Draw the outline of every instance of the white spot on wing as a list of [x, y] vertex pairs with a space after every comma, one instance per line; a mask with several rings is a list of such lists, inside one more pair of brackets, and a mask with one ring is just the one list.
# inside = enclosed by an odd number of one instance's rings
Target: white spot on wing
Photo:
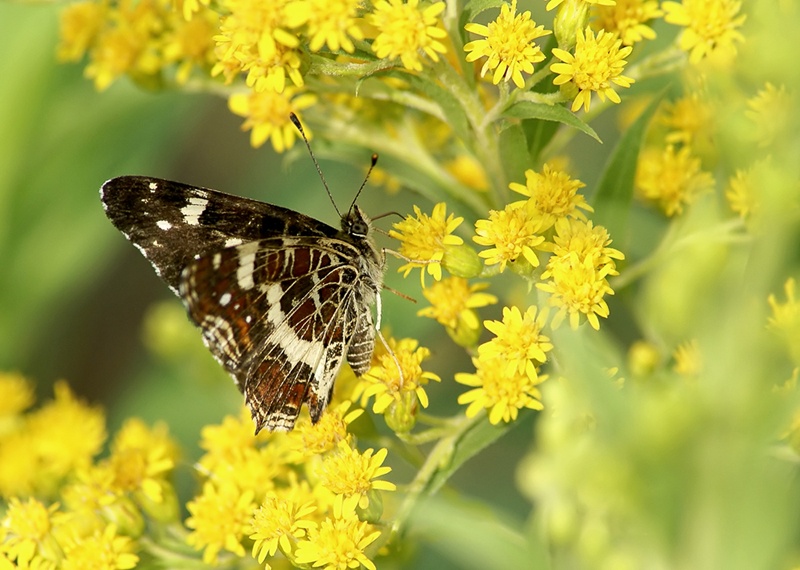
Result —
[[255, 265], [255, 256], [258, 249], [258, 242], [248, 242], [238, 247], [239, 257], [239, 266], [237, 269], [237, 280], [240, 287], [245, 290], [249, 290], [255, 286], [253, 275]]
[[163, 230], [166, 231], [172, 228], [172, 224], [169, 222], [165, 220], [160, 220], [156, 222], [157, 227], [158, 227]]
[[208, 203], [207, 199], [196, 197], [189, 198], [189, 203], [180, 210], [184, 217], [184, 221], [189, 225], [199, 225], [199, 218], [205, 210]]
[[239, 238], [228, 238], [224, 244], [224, 247], [230, 247], [237, 246], [243, 243], [243, 240]]
[[212, 265], [214, 270], [218, 270], [221, 264], [221, 254], [219, 253], [215, 253], [212, 259]]
[[270, 308], [267, 317], [268, 321], [274, 325], [275, 329], [270, 336], [271, 340], [280, 346], [287, 361], [293, 365], [302, 362], [312, 369], [313, 382], [318, 394], [327, 394], [331, 387], [335, 373], [326, 379], [327, 352], [322, 342], [308, 341], [301, 339], [289, 325], [280, 305], [280, 299], [283, 294], [282, 287], [276, 283], [269, 286], [266, 291], [267, 302]]
[[226, 292], [220, 297], [219, 304], [223, 306], [225, 306], [229, 304], [232, 298], [231, 294]]
[[154, 192], [157, 190], [158, 186], [156, 182], [153, 182], [151, 181], [148, 186], [150, 191], [153, 192]]

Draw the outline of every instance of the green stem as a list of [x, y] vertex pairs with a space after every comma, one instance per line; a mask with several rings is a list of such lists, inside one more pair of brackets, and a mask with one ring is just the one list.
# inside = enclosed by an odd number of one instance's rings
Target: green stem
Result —
[[447, 467], [456, 449], [458, 442], [462, 436], [481, 420], [482, 416], [480, 414], [472, 418], [462, 416], [454, 422], [449, 434], [441, 438], [431, 451], [413, 481], [409, 484], [406, 496], [400, 506], [392, 524], [391, 533], [392, 538], [398, 537], [405, 523], [418, 503], [429, 491], [432, 480], [441, 469]]

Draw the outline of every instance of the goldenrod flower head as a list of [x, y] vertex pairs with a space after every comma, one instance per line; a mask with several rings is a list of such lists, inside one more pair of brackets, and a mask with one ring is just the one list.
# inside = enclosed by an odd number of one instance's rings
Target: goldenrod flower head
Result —
[[358, 497], [359, 508], [367, 508], [369, 504], [368, 495], [371, 490], [381, 490], [392, 491], [396, 489], [396, 484], [377, 479], [390, 472], [391, 468], [382, 464], [386, 457], [388, 452], [384, 447], [373, 454], [374, 449], [368, 449], [363, 453], [351, 447], [347, 441], [340, 441], [335, 452], [325, 456], [318, 468], [317, 474], [321, 484], [335, 494], [347, 497]]
[[19, 373], [4, 372], [0, 372], [0, 437], [5, 432], [6, 427], [11, 428], [11, 424], [16, 417], [35, 403], [35, 392], [32, 383]]
[[788, 92], [784, 86], [776, 87], [771, 83], [767, 82], [762, 90], [747, 101], [747, 108], [744, 115], [753, 122], [755, 131], [754, 138], [762, 148], [770, 145], [783, 134], [785, 134], [792, 124], [791, 118], [797, 107], [794, 96]]
[[534, 381], [537, 375], [536, 369], [546, 361], [546, 355], [553, 347], [548, 336], [541, 334], [548, 317], [547, 311], [540, 311], [537, 317], [537, 306], [531, 305], [523, 315], [518, 307], [503, 307], [503, 321], [484, 321], [484, 326], [496, 337], [478, 347], [478, 354], [483, 361], [493, 361], [497, 363], [505, 363], [505, 374], [509, 376], [516, 374], [526, 374]]
[[377, 356], [377, 361], [363, 377], [369, 384], [363, 389], [362, 398], [362, 403], [374, 396], [375, 400], [372, 408], [374, 413], [383, 414], [393, 404], [402, 403], [403, 395], [407, 393], [414, 393], [423, 407], [428, 407], [428, 398], [423, 386], [430, 380], [439, 382], [440, 378], [436, 374], [422, 370], [421, 363], [430, 356], [430, 350], [424, 347], [419, 347], [416, 339], [405, 338], [400, 340], [389, 339], [388, 344], [392, 352], [383, 352]]
[[745, 219], [752, 215], [757, 206], [756, 198], [757, 192], [757, 181], [752, 167], [745, 170], [741, 169], [737, 169], [734, 175], [729, 180], [728, 185], [725, 191], [725, 196], [729, 206], [741, 219]]
[[439, 2], [426, 6], [421, 6], [419, 0], [378, 0], [374, 5], [374, 11], [367, 19], [379, 32], [371, 47], [378, 58], [400, 58], [404, 68], [414, 71], [422, 71], [422, 61], [419, 53], [421, 49], [432, 61], [439, 61], [439, 53], [446, 53], [446, 47], [440, 40], [446, 37], [447, 33], [440, 25], [439, 15], [445, 10], [445, 2]]
[[209, 6], [211, 1], [212, 0], [171, 0], [175, 10], [182, 15], [186, 21], [192, 20], [194, 14]]
[[577, 41], [574, 54], [558, 48], [553, 48], [553, 55], [559, 58], [564, 63], [554, 63], [550, 68], [557, 76], [554, 80], [554, 85], [563, 85], [571, 82], [578, 91], [571, 107], [571, 111], [576, 111], [583, 107], [585, 111], [589, 111], [592, 92], [596, 92], [602, 102], [607, 98], [616, 104], [622, 100], [613, 88], [612, 84], [627, 88], [633, 83], [634, 79], [621, 75], [626, 62], [625, 58], [633, 51], [631, 46], [622, 47], [622, 43], [617, 35], [600, 30], [596, 37], [591, 28], [577, 31]]
[[726, 58], [732, 58], [736, 53], [736, 43], [744, 41], [744, 37], [738, 30], [746, 19], [746, 15], [738, 15], [741, 8], [741, 2], [737, 0], [684, 0], [680, 2], [668, 1], [662, 4], [662, 8], [665, 13], [664, 20], [668, 23], [686, 27], [678, 38], [679, 48], [690, 53], [689, 57], [690, 63], [697, 63], [705, 57], [716, 52]]
[[608, 32], [617, 34], [621, 39], [623, 45], [630, 46], [645, 39], [651, 40], [656, 37], [655, 31], [650, 27], [649, 22], [664, 15], [657, 0], [616, 0], [615, 5], [595, 5], [591, 11], [594, 17], [592, 25], [595, 30], [604, 30]]
[[[297, 131], [290, 119], [291, 112], [296, 113], [313, 105], [316, 101], [316, 96], [309, 93], [302, 93], [293, 88], [287, 87], [280, 93], [271, 90], [236, 93], [230, 96], [228, 103], [229, 108], [233, 113], [246, 118], [242, 130], [251, 130], [251, 145], [257, 149], [269, 139], [275, 151], [280, 153], [292, 147], [297, 137]], [[311, 132], [306, 128], [306, 135], [311, 139]]]
[[284, 29], [286, 22], [285, 9], [287, 0], [224, 0], [223, 5], [228, 13], [222, 17], [219, 26], [220, 34], [216, 36], [218, 62], [212, 70], [212, 75], [223, 73], [227, 82], [231, 82], [240, 72], [247, 72], [246, 84], [258, 91], [266, 90], [284, 92], [287, 76], [296, 87], [302, 87], [304, 82], [299, 70], [301, 65], [298, 36]]
[[702, 170], [700, 159], [693, 156], [690, 146], [683, 146], [678, 151], [674, 145], [668, 145], [663, 150], [653, 147], [645, 149], [639, 158], [635, 182], [638, 193], [646, 199], [656, 202], [665, 214], [669, 217], [683, 213], [684, 206], [692, 203], [699, 193], [713, 189], [714, 180], [711, 174]]
[[543, 218], [541, 231], [548, 229], [560, 218], [570, 216], [585, 220], [587, 216], [580, 210], [594, 211], [578, 191], [586, 185], [579, 180], [573, 180], [568, 173], [545, 164], [541, 174], [529, 169], [525, 172], [526, 184], [510, 183], [509, 188], [513, 191], [527, 197], [527, 205]]
[[363, 408], [358, 408], [348, 411], [352, 405], [352, 401], [346, 400], [339, 404], [328, 408], [316, 424], [312, 424], [309, 417], [301, 417], [295, 426], [288, 444], [298, 455], [299, 460], [315, 455], [322, 454], [335, 448], [340, 441], [347, 440], [351, 437], [347, 430], [348, 425], [364, 413]]
[[290, 556], [293, 552], [297, 540], [305, 538], [309, 529], [314, 528], [316, 523], [309, 517], [317, 508], [312, 501], [299, 502], [290, 493], [279, 495], [271, 492], [253, 515], [251, 525], [248, 531], [250, 537], [254, 542], [252, 553], [259, 563], [263, 563], [267, 556], [274, 556], [279, 547], [285, 555]]
[[416, 315], [432, 318], [447, 328], [448, 333], [460, 346], [472, 346], [478, 339], [480, 323], [475, 309], [496, 303], [498, 299], [493, 295], [481, 292], [488, 288], [488, 283], [479, 283], [471, 284], [466, 279], [459, 277], [449, 277], [423, 290], [423, 294], [432, 305], [418, 311]]
[[556, 329], [569, 314], [570, 328], [577, 329], [583, 316], [595, 330], [599, 329], [599, 317], [608, 317], [608, 307], [604, 299], [605, 294], [613, 294], [606, 277], [617, 274], [614, 259], [624, 259], [623, 254], [615, 249], [607, 247], [611, 242], [606, 230], [601, 226], [593, 227], [593, 223], [569, 218], [563, 218], [555, 224], [556, 235], [554, 237], [555, 247], [546, 269], [542, 274], [543, 283], [537, 283], [538, 288], [551, 294], [549, 304], [558, 310], [550, 323]]
[[47, 567], [48, 562], [55, 567], [55, 563], [59, 558], [59, 548], [52, 534], [54, 526], [54, 519], [58, 509], [58, 504], [47, 506], [38, 500], [31, 497], [24, 501], [16, 497], [11, 497], [7, 509], [0, 525], [0, 537], [4, 537], [0, 545], [0, 552], [4, 553], [9, 559], [17, 563], [11, 568], [35, 568], [39, 563]]
[[364, 35], [357, 16], [361, 4], [360, 0], [297, 0], [288, 4], [285, 9], [287, 27], [296, 28], [306, 25], [306, 34], [310, 39], [308, 47], [310, 51], [319, 52], [324, 45], [334, 52], [341, 49], [349, 53], [354, 53], [355, 47], [352, 40], [364, 40]]
[[377, 539], [382, 534], [366, 522], [360, 520], [356, 514], [354, 501], [344, 501], [340, 499], [334, 503], [334, 512], [317, 526], [309, 530], [307, 539], [299, 542], [295, 555], [295, 564], [311, 567], [322, 567], [328, 570], [344, 570], [357, 568], [361, 565], [370, 570], [376, 570], [376, 566], [364, 553], [364, 549]]
[[467, 43], [464, 48], [468, 53], [465, 61], [472, 62], [482, 57], [487, 58], [481, 69], [481, 78], [490, 70], [494, 70], [492, 81], [496, 86], [503, 79], [506, 83], [511, 79], [518, 88], [523, 88], [526, 83], [521, 73], [532, 74], [534, 70], [533, 64], [543, 61], [545, 57], [533, 40], [553, 33], [532, 21], [530, 10], [520, 14], [516, 14], [516, 0], [512, 0], [511, 4], [502, 4], [500, 15], [487, 26], [475, 23], [466, 23], [465, 30], [486, 37]]
[[472, 360], [476, 368], [476, 373], [456, 373], [455, 378], [456, 382], [475, 388], [458, 396], [458, 404], [467, 404], [466, 417], [473, 417], [482, 410], [488, 410], [490, 424], [495, 425], [502, 421], [507, 423], [517, 419], [519, 410], [526, 408], [539, 410], [543, 409], [540, 392], [536, 386], [547, 379], [547, 376], [530, 375], [524, 372], [513, 371], [509, 374], [505, 361], [480, 357]]
[[84, 570], [90, 568], [100, 570], [126, 570], [134, 568], [139, 563], [139, 558], [133, 551], [135, 547], [134, 541], [129, 537], [117, 534], [117, 526], [109, 523], [104, 529], [98, 530], [87, 536], [75, 539], [65, 544], [64, 551], [65, 557], [60, 566], [61, 570]]
[[73, 469], [88, 466], [93, 458], [100, 450], [106, 438], [105, 415], [101, 409], [89, 406], [75, 398], [66, 382], [60, 381], [54, 385], [55, 399], [28, 415], [28, 432], [31, 438], [32, 446], [27, 452], [39, 458], [40, 466], [37, 476], [40, 480], [55, 483]]
[[794, 278], [789, 278], [784, 284], [784, 290], [786, 299], [784, 303], [779, 302], [774, 294], [769, 294], [768, 301], [773, 314], [768, 320], [768, 327], [780, 335], [788, 347], [791, 357], [795, 363], [800, 363], [800, 301], [796, 296], [796, 282]]
[[476, 233], [473, 239], [477, 244], [492, 247], [478, 253], [480, 257], [484, 258], [487, 265], [500, 264], [500, 272], [504, 271], [506, 264], [516, 262], [521, 256], [533, 267], [538, 267], [539, 261], [534, 249], [541, 249], [545, 239], [542, 235], [544, 218], [525, 205], [508, 205], [502, 210], [490, 210], [488, 219], [478, 220], [475, 225]]
[[173, 470], [177, 456], [177, 448], [174, 442], [168, 437], [166, 424], [158, 424], [151, 430], [140, 419], [128, 419], [117, 434], [112, 444], [112, 451], [109, 462], [114, 474], [114, 488], [124, 491], [132, 491], [141, 492], [148, 501], [155, 503], [163, 502], [164, 479]]
[[203, 9], [190, 20], [186, 20], [172, 11], [167, 14], [170, 25], [161, 38], [161, 48], [163, 52], [164, 64], [177, 63], [175, 76], [176, 82], [181, 85], [187, 83], [194, 68], [198, 67], [204, 71], [209, 71], [216, 61], [213, 38], [214, 34], [217, 30], [219, 15], [208, 9]]
[[241, 542], [250, 526], [250, 521], [256, 505], [253, 500], [253, 491], [242, 492], [230, 482], [223, 482], [216, 484], [211, 481], [206, 481], [201, 494], [187, 503], [187, 508], [191, 516], [186, 521], [186, 526], [192, 530], [187, 537], [187, 544], [203, 551], [203, 560], [207, 565], [216, 562], [219, 552], [224, 549], [240, 557], [244, 556], [245, 552]]
[[489, 188], [489, 182], [487, 178], [485, 170], [481, 164], [470, 154], [461, 153], [451, 160], [445, 163], [444, 168], [457, 180], [466, 186], [479, 192], [486, 192]]
[[388, 234], [401, 242], [400, 254], [407, 258], [408, 262], [397, 270], [406, 276], [415, 268], [421, 268], [421, 281], [424, 287], [424, 276], [427, 272], [437, 281], [442, 278], [441, 264], [444, 258], [448, 246], [458, 246], [464, 242], [461, 238], [451, 234], [463, 221], [463, 217], [455, 217], [452, 213], [448, 216], [446, 212], [446, 204], [442, 202], [435, 205], [431, 216], [422, 213], [419, 207], [414, 206], [415, 217], [408, 217], [404, 220], [395, 224]]
[[703, 364], [699, 344], [696, 339], [679, 344], [672, 356], [675, 361], [673, 369], [676, 373], [686, 377], [696, 377], [702, 372]]
[[666, 141], [671, 144], [682, 144], [689, 145], [698, 140], [709, 137], [709, 133], [714, 132], [715, 109], [699, 92], [693, 92], [673, 102], [667, 102], [661, 111], [660, 122], [668, 128], [669, 132], [666, 136]]
[[59, 58], [63, 61], [79, 61], [91, 47], [104, 25], [108, 11], [108, 6], [104, 3], [96, 2], [91, 0], [71, 4], [65, 7], [60, 16], [60, 41], [57, 52]]
[[658, 367], [661, 360], [661, 355], [659, 349], [654, 343], [644, 340], [636, 340], [630, 347], [628, 351], [628, 366], [634, 376], [639, 377], [647, 376], [653, 373]]

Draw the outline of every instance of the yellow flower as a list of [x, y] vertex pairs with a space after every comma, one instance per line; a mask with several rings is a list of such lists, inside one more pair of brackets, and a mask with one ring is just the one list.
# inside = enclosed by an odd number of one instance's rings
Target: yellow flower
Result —
[[106, 20], [108, 9], [107, 4], [89, 0], [71, 4], [65, 7], [60, 16], [60, 41], [57, 54], [61, 61], [79, 61], [94, 43]]
[[444, 165], [445, 169], [455, 178], [460, 182], [466, 186], [480, 192], [484, 192], [488, 190], [489, 184], [484, 168], [472, 155], [461, 153]]
[[478, 353], [484, 362], [506, 363], [504, 374], [510, 377], [516, 374], [526, 374], [534, 381], [537, 375], [536, 369], [547, 360], [546, 353], [554, 348], [549, 338], [542, 334], [548, 316], [546, 311], [539, 312], [537, 317], [537, 307], [532, 305], [522, 314], [518, 307], [503, 307], [503, 321], [485, 321], [484, 326], [496, 336], [490, 341], [479, 346]]
[[796, 282], [794, 278], [788, 278], [784, 285], [786, 299], [785, 303], [780, 303], [774, 294], [769, 294], [768, 301], [773, 314], [768, 320], [768, 327], [779, 334], [788, 347], [791, 357], [796, 364], [800, 362], [800, 301], [796, 296]]
[[599, 329], [599, 317], [608, 317], [608, 307], [604, 299], [605, 294], [612, 295], [613, 291], [608, 284], [606, 277], [617, 274], [614, 259], [624, 259], [624, 255], [616, 249], [608, 247], [611, 241], [606, 230], [601, 226], [593, 227], [593, 223], [567, 218], [563, 218], [555, 224], [554, 250], [546, 269], [541, 275], [542, 283], [537, 283], [538, 288], [551, 294], [548, 304], [559, 309], [550, 324], [556, 329], [569, 314], [571, 328], [577, 329], [583, 316], [595, 330]]
[[[295, 88], [286, 87], [281, 94], [270, 90], [245, 93], [235, 93], [231, 95], [228, 101], [229, 108], [233, 113], [246, 118], [242, 130], [251, 130], [251, 145], [255, 148], [261, 147], [269, 139], [275, 151], [280, 153], [292, 147], [298, 134], [296, 128], [290, 119], [290, 114], [312, 106], [316, 101], [316, 96], [309, 93], [300, 93]], [[305, 130], [307, 137], [311, 138], [311, 132], [306, 128]]]
[[65, 381], [60, 381], [55, 384], [55, 400], [46, 404], [28, 416], [28, 431], [32, 444], [28, 452], [38, 458], [40, 464], [37, 477], [45, 487], [58, 483], [60, 479], [74, 469], [89, 465], [92, 459], [100, 450], [106, 438], [105, 417], [102, 410], [89, 406], [75, 398]]
[[732, 211], [739, 215], [741, 219], [746, 219], [753, 213], [756, 208], [756, 202], [755, 198], [757, 190], [756, 179], [752, 168], [748, 168], [747, 170], [737, 169], [734, 175], [730, 179], [725, 192], [725, 196]]
[[776, 88], [773, 84], [767, 82], [762, 90], [746, 102], [748, 108], [745, 112], [745, 116], [752, 121], [755, 130], [754, 137], [760, 147], [767, 147], [782, 135], [787, 134], [787, 130], [792, 124], [792, 115], [796, 108], [795, 98], [782, 86]]
[[298, 0], [288, 4], [285, 9], [287, 27], [292, 28], [306, 27], [306, 35], [310, 38], [309, 51], [318, 52], [323, 46], [327, 45], [328, 49], [335, 52], [341, 49], [349, 53], [354, 52], [355, 48], [352, 40], [363, 40], [364, 36], [359, 24], [357, 14], [361, 4], [359, 0]]
[[667, 145], [666, 149], [648, 148], [643, 151], [639, 159], [635, 181], [637, 191], [644, 198], [656, 202], [665, 214], [669, 217], [683, 213], [684, 206], [693, 202], [697, 195], [714, 187], [714, 180], [711, 174], [702, 170], [700, 159], [692, 156], [691, 148], [685, 146], [676, 151], [675, 145]]
[[543, 409], [540, 392], [536, 386], [546, 380], [547, 376], [530, 375], [513, 371], [510, 375], [504, 361], [495, 359], [487, 360], [481, 357], [472, 360], [476, 368], [476, 373], [456, 373], [455, 378], [456, 382], [475, 388], [458, 396], [458, 404], [468, 404], [466, 412], [467, 417], [473, 417], [482, 410], [489, 410], [489, 422], [494, 425], [502, 421], [507, 423], [517, 419], [519, 411], [524, 408], [539, 410]]
[[660, 122], [670, 130], [666, 137], [667, 143], [689, 145], [698, 140], [705, 141], [715, 129], [714, 121], [715, 111], [708, 101], [697, 92], [693, 92], [673, 102], [666, 103], [661, 113]]
[[539, 261], [534, 249], [541, 249], [545, 239], [542, 235], [544, 218], [536, 214], [531, 208], [518, 204], [507, 206], [501, 211], [491, 210], [488, 219], [477, 221], [475, 225], [476, 231], [473, 241], [480, 245], [494, 247], [480, 252], [479, 256], [486, 259], [486, 265], [500, 264], [500, 271], [504, 270], [507, 264], [516, 262], [521, 256], [533, 267], [538, 267]]
[[447, 33], [440, 25], [439, 16], [445, 9], [445, 2], [437, 2], [428, 6], [420, 6], [419, 0], [387, 0], [378, 0], [374, 5], [374, 12], [368, 17], [369, 21], [379, 32], [371, 47], [378, 58], [400, 58], [404, 67], [409, 70], [422, 71], [422, 63], [419, 55], [420, 49], [433, 61], [439, 61], [438, 53], [446, 53], [446, 46], [439, 40], [446, 37]]
[[218, 62], [212, 70], [212, 75], [224, 74], [227, 83], [232, 82], [240, 72], [247, 72], [246, 84], [258, 91], [274, 91], [281, 93], [286, 87], [286, 78], [290, 79], [296, 88], [305, 85], [300, 70], [301, 64], [298, 36], [284, 29], [286, 22], [285, 8], [288, 0], [224, 0], [223, 6], [228, 15], [222, 17], [219, 26], [220, 33], [216, 37]]
[[516, 0], [512, 0], [511, 5], [503, 3], [500, 15], [487, 26], [475, 23], [466, 23], [465, 30], [486, 37], [467, 43], [464, 48], [468, 53], [465, 61], [472, 62], [482, 57], [488, 57], [481, 68], [481, 78], [490, 70], [494, 70], [492, 81], [496, 86], [503, 79], [506, 83], [511, 79], [518, 88], [523, 88], [525, 84], [522, 73], [532, 74], [534, 70], [533, 64], [543, 61], [545, 57], [534, 40], [552, 33], [543, 26], [539, 26], [532, 20], [530, 10], [520, 14], [516, 14]]
[[414, 206], [415, 218], [409, 217], [402, 221], [394, 224], [394, 229], [389, 231], [389, 236], [399, 240], [401, 244], [399, 253], [406, 258], [407, 263], [398, 269], [405, 277], [415, 268], [422, 268], [421, 279], [424, 287], [424, 276], [426, 272], [438, 281], [442, 276], [441, 265], [447, 251], [448, 246], [457, 246], [463, 243], [462, 238], [451, 234], [463, 221], [463, 217], [455, 217], [452, 213], [446, 216], [446, 203], [439, 203], [434, 206], [431, 217], [422, 213], [418, 206]]
[[192, 530], [187, 537], [187, 543], [199, 550], [203, 549], [203, 561], [207, 564], [215, 563], [220, 551], [224, 549], [240, 557], [246, 554], [241, 542], [249, 528], [251, 518], [256, 506], [253, 500], [253, 491], [240, 492], [233, 483], [223, 482], [219, 486], [208, 480], [203, 487], [202, 494], [188, 502], [187, 508], [191, 516], [186, 520], [186, 526]]
[[676, 373], [686, 377], [695, 377], [701, 373], [703, 367], [702, 362], [702, 357], [698, 343], [695, 339], [681, 344], [676, 348], [673, 357], [675, 361], [673, 368]]
[[620, 37], [623, 45], [630, 46], [645, 39], [651, 40], [656, 37], [655, 31], [650, 27], [649, 22], [664, 15], [657, 0], [616, 0], [615, 5], [595, 5], [592, 10], [594, 17], [592, 24], [595, 30], [605, 30], [610, 33], [614, 33]]
[[19, 373], [5, 372], [0, 372], [0, 437], [4, 432], [7, 423], [10, 429], [12, 420], [28, 408], [33, 405], [35, 398], [35, 393], [33, 385], [23, 376]]
[[423, 294], [432, 305], [418, 311], [417, 315], [436, 319], [441, 324], [446, 327], [451, 337], [461, 346], [470, 346], [477, 342], [480, 324], [477, 314], [474, 309], [496, 303], [497, 299], [494, 295], [480, 292], [489, 287], [487, 283], [470, 284], [466, 279], [459, 277], [449, 277], [433, 284], [431, 287], [423, 289]]
[[333, 517], [328, 517], [316, 527], [309, 530], [308, 539], [299, 542], [295, 558], [295, 564], [310, 567], [322, 567], [328, 570], [345, 570], [362, 566], [370, 570], [376, 570], [376, 566], [364, 553], [364, 549], [377, 539], [382, 534], [366, 522], [359, 520], [353, 502], [339, 500], [334, 503]]
[[89, 568], [97, 570], [126, 570], [134, 568], [140, 559], [133, 551], [135, 544], [131, 538], [117, 534], [116, 525], [108, 524], [103, 531], [98, 530], [90, 535], [76, 539], [65, 545], [64, 550], [65, 557], [60, 568], [64, 570], [84, 570]]
[[665, 13], [664, 20], [668, 23], [686, 27], [677, 40], [681, 49], [690, 53], [689, 59], [691, 63], [697, 63], [705, 57], [717, 51], [725, 58], [732, 58], [736, 53], [735, 43], [744, 41], [743, 35], [738, 30], [746, 19], [746, 15], [737, 15], [741, 8], [741, 2], [734, 0], [684, 0], [680, 3], [668, 0], [661, 5]]
[[622, 100], [613, 88], [611, 83], [627, 88], [635, 81], [621, 74], [626, 63], [625, 58], [633, 51], [631, 46], [621, 47], [622, 41], [615, 35], [600, 29], [596, 37], [591, 29], [577, 31], [577, 42], [574, 55], [562, 49], [554, 48], [552, 54], [564, 62], [551, 65], [550, 70], [559, 75], [554, 80], [554, 85], [563, 85], [571, 82], [578, 91], [571, 107], [571, 111], [577, 111], [582, 107], [588, 112], [592, 93], [596, 91], [602, 102], [607, 98], [617, 104]]
[[374, 490], [382, 490], [391, 491], [396, 490], [396, 485], [390, 482], [376, 479], [390, 472], [392, 468], [382, 465], [388, 453], [384, 447], [373, 454], [374, 449], [369, 449], [362, 453], [352, 448], [347, 441], [340, 441], [336, 451], [324, 457], [317, 470], [320, 483], [334, 493], [348, 497], [358, 497], [359, 508], [367, 508], [369, 504], [368, 494]]
[[48, 507], [33, 497], [23, 501], [15, 497], [11, 497], [7, 509], [0, 525], [0, 537], [5, 537], [0, 544], [0, 550], [11, 560], [16, 562], [15, 568], [35, 568], [41, 565], [46, 568], [49, 564], [55, 569], [55, 564], [60, 558], [60, 549], [52, 533], [58, 505], [52, 505]]
[[299, 419], [292, 432], [288, 445], [297, 453], [297, 462], [314, 455], [322, 454], [335, 448], [340, 441], [347, 440], [351, 436], [347, 432], [347, 426], [365, 412], [361, 407], [348, 412], [352, 404], [348, 399], [334, 407], [330, 406], [316, 424], [312, 424], [310, 418], [306, 416]]
[[299, 503], [290, 493], [286, 496], [273, 493], [268, 495], [253, 515], [251, 526], [248, 532], [250, 537], [254, 542], [252, 553], [258, 559], [259, 565], [263, 563], [267, 556], [273, 557], [279, 548], [288, 557], [294, 550], [294, 546], [298, 540], [306, 537], [308, 530], [315, 527], [316, 523], [308, 517], [318, 508], [310, 501]]
[[[545, 164], [541, 174], [529, 169], [525, 172], [526, 184], [514, 183], [509, 184], [510, 189], [528, 198], [527, 203], [529, 207], [543, 218], [541, 231], [548, 229], [560, 218], [570, 216], [585, 220], [585, 215], [580, 209], [592, 212], [592, 208], [578, 191], [586, 185], [579, 180], [573, 180], [568, 173]], [[522, 204], [525, 202], [519, 202], [511, 205]]]
[[218, 25], [219, 15], [211, 10], [204, 8], [191, 19], [187, 21], [180, 15], [175, 12], [168, 12], [167, 19], [170, 25], [165, 31], [161, 40], [164, 60], [165, 64], [176, 63], [177, 67], [175, 76], [178, 84], [186, 84], [194, 67], [199, 67], [204, 73], [208, 73], [216, 61], [213, 37]]
[[177, 456], [177, 447], [168, 434], [166, 425], [160, 422], [152, 430], [140, 420], [135, 418], [127, 420], [114, 439], [109, 464], [114, 474], [114, 486], [117, 490], [141, 493], [148, 502], [161, 503], [165, 500], [164, 491], [169, 488], [166, 478], [173, 470]]
[[[374, 413], [385, 414], [387, 422], [391, 424], [391, 415], [404, 416], [398, 419], [399, 424], [408, 427], [406, 420], [413, 423], [412, 419], [416, 412], [416, 401], [426, 408], [429, 402], [424, 387], [429, 380], [440, 381], [439, 375], [421, 370], [421, 363], [430, 356], [430, 350], [424, 347], [418, 347], [418, 341], [407, 338], [402, 340], [389, 339], [388, 344], [392, 352], [385, 352], [376, 356], [377, 363], [362, 377], [367, 384], [363, 387], [362, 404], [370, 398], [376, 397], [372, 407]], [[398, 432], [400, 425], [389, 425]]]

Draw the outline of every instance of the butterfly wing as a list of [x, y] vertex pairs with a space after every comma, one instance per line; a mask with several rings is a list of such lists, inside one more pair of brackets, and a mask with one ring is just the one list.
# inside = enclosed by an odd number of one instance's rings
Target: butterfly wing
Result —
[[180, 293], [193, 320], [201, 327], [206, 344], [233, 377], [243, 393], [259, 430], [263, 428], [287, 430], [292, 429], [303, 401], [308, 404], [313, 422], [318, 420], [329, 400], [335, 378], [351, 343], [361, 332], [360, 351], [371, 355], [372, 346], [366, 347], [363, 329], [371, 324], [370, 311], [361, 294], [364, 276], [354, 262], [359, 252], [352, 244], [336, 239], [287, 237], [248, 242], [207, 254], [189, 264], [181, 278]]
[[159, 276], [178, 294], [181, 271], [199, 256], [247, 242], [287, 235], [332, 238], [339, 232], [333, 227], [291, 210], [257, 201], [212, 190], [156, 178], [136, 176], [124, 176], [107, 181], [100, 190], [101, 198], [106, 214], [114, 225], [132, 242], [153, 265]]

